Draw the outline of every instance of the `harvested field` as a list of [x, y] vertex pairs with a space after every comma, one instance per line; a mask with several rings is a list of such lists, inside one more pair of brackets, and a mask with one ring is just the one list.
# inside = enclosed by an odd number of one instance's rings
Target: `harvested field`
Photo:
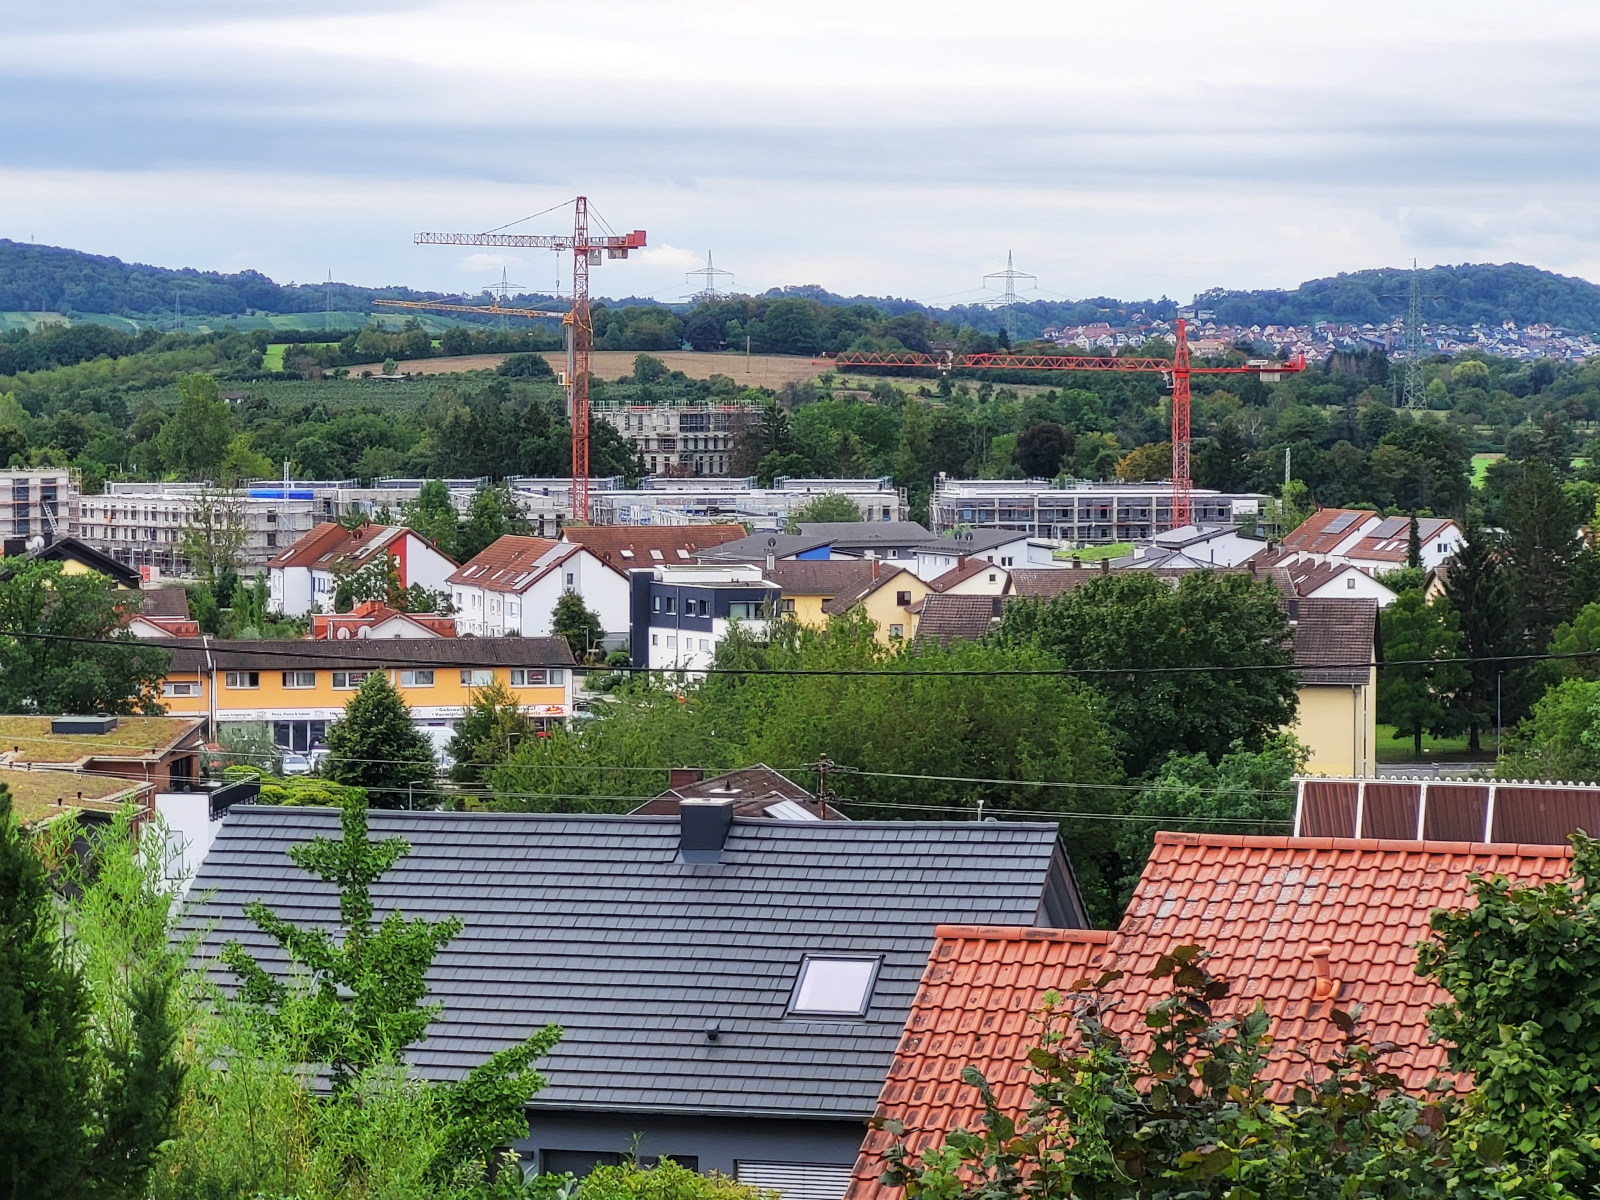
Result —
[[[686, 351], [651, 352], [671, 370], [680, 371], [693, 379], [705, 379], [714, 374], [724, 374], [743, 384], [776, 389], [785, 383], [809, 380], [829, 370], [829, 364], [798, 356], [754, 355], [747, 360], [744, 355], [721, 354]], [[446, 374], [496, 368], [507, 355], [486, 354], [404, 361], [398, 363], [402, 372], [426, 375]], [[614, 380], [631, 374], [637, 351], [596, 351], [591, 356], [591, 372], [602, 379]], [[563, 369], [564, 353], [556, 351], [544, 353], [552, 368]], [[381, 371], [381, 362], [350, 366], [351, 376], [359, 376], [362, 370]]]

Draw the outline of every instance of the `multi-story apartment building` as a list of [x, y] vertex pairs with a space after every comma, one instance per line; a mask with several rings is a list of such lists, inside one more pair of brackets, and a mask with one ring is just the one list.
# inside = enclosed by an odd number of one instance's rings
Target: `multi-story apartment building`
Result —
[[[193, 572], [182, 552], [184, 530], [219, 522], [238, 531], [241, 541], [239, 554], [246, 571], [260, 569], [320, 523], [355, 514], [374, 516], [387, 512], [397, 516], [405, 503], [415, 500], [425, 480], [383, 479], [371, 487], [359, 487], [356, 481], [255, 481], [234, 489], [219, 489], [203, 483], [110, 482], [104, 495], [83, 498], [80, 538], [91, 546], [130, 566], [152, 566], [164, 574], [185, 575]], [[465, 512], [474, 492], [485, 481], [473, 479], [444, 480], [456, 510]]]
[[700, 524], [710, 520], [746, 523], [756, 532], [781, 531], [793, 512], [822, 494], [835, 493], [851, 498], [861, 512], [865, 522], [905, 521], [907, 513], [906, 493], [887, 477], [878, 479], [779, 478], [771, 488], [758, 488], [753, 478], [732, 479], [652, 478], [636, 489], [610, 488], [591, 494], [592, 516], [595, 524], [642, 525]]
[[782, 587], [764, 578], [762, 568], [756, 566], [695, 564], [630, 570], [631, 615], [630, 652], [633, 667], [698, 673], [713, 665], [717, 645], [727, 636], [734, 621], [763, 630], [780, 611]]
[[0, 537], [3, 541], [6, 555], [24, 553], [30, 542], [39, 537], [48, 542], [63, 537], [80, 537], [80, 485], [77, 477], [65, 467], [0, 471]]
[[[936, 482], [929, 509], [935, 532], [941, 533], [959, 527], [1002, 529], [1076, 545], [1145, 541], [1172, 528], [1171, 483], [1074, 482], [1061, 487], [1044, 480], [951, 480], [941, 476]], [[1258, 512], [1265, 495], [1254, 493], [1227, 493], [1195, 487], [1192, 491], [1192, 523], [1204, 525], [1231, 525], [1239, 515]]]
[[220, 641], [209, 639], [173, 639], [157, 642], [172, 651], [172, 663], [162, 687], [162, 701], [171, 715], [205, 716], [215, 737], [232, 725], [268, 725], [279, 748], [301, 752], [318, 746], [364, 679], [374, 671], [385, 671], [411, 711], [413, 724], [442, 748], [475, 692], [498, 682], [507, 686], [539, 727], [571, 717], [574, 660], [564, 638], [421, 638], [411, 639], [328, 641]]
[[593, 415], [612, 424], [643, 460], [650, 473], [672, 477], [726, 476], [735, 436], [757, 417], [757, 407], [749, 404], [687, 404], [625, 405], [596, 403]]

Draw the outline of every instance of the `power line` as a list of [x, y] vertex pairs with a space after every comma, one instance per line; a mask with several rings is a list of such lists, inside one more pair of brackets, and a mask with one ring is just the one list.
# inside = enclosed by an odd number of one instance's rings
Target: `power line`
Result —
[[[1361, 660], [1310, 663], [1196, 664], [1173, 666], [1142, 666], [904, 670], [883, 670], [867, 668], [738, 668], [726, 667], [686, 668], [680, 667], [588, 666], [563, 662], [531, 665], [579, 670], [587, 673], [676, 676], [748, 676], [889, 678], [1117, 676], [1256, 673], [1261, 672], [1308, 672], [1554, 661], [1600, 658], [1600, 650], [1489, 656], [1467, 656], [1379, 661]], [[176, 646], [163, 640], [95, 638], [0, 629], [0, 637], [119, 647], [146, 646], [169, 651], [177, 649], [295, 659], [304, 662], [309, 656], [289, 645], [282, 648], [229, 646], [222, 648], [200, 644]], [[370, 664], [375, 660], [349, 655], [346, 661]], [[316, 658], [340, 659], [340, 652], [334, 651]]]

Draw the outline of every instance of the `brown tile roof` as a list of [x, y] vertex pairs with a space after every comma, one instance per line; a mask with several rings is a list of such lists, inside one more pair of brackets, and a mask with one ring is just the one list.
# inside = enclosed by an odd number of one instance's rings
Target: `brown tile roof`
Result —
[[563, 541], [585, 546], [603, 561], [620, 570], [643, 567], [692, 563], [696, 551], [707, 549], [745, 538], [744, 528], [736, 523], [674, 526], [570, 526], [563, 529]]
[[1370, 681], [1370, 668], [1358, 665], [1373, 657], [1378, 637], [1377, 603], [1372, 598], [1306, 598], [1298, 601], [1293, 631], [1294, 661], [1297, 666], [1325, 669], [1301, 671], [1301, 682], [1317, 684], [1364, 684]]
[[878, 561], [881, 568], [878, 578], [874, 579], [869, 574], [865, 580], [851, 591], [842, 593], [822, 604], [822, 611], [829, 615], [844, 615], [879, 589], [892, 581], [896, 581], [897, 591], [901, 575], [916, 578], [907, 568]]
[[966, 563], [952, 568], [930, 581], [930, 587], [936, 592], [943, 592], [954, 586], [974, 577], [986, 571], [992, 571], [1006, 573], [1008, 569], [981, 558], [969, 558]]
[[1300, 525], [1283, 537], [1281, 545], [1284, 549], [1312, 553], [1330, 553], [1342, 542], [1348, 539], [1365, 522], [1380, 515], [1368, 510], [1340, 509], [1320, 509]]
[[[677, 784], [633, 811], [632, 815], [677, 815], [682, 800], [733, 800], [735, 817], [771, 818], [771, 806], [785, 802], [798, 803], [814, 814], [817, 806], [815, 795], [764, 763], [707, 778]], [[826, 819], [848, 820], [843, 814], [828, 806]]]
[[1032, 568], [1017, 568], [1010, 572], [1010, 595], [1048, 599], [1072, 591], [1100, 575], [1100, 570], [1093, 568], [1072, 569]]
[[189, 613], [187, 593], [182, 587], [162, 587], [142, 591], [140, 610], [142, 614], [148, 617], [189, 618]]
[[368, 522], [349, 530], [339, 524], [324, 522], [315, 526], [288, 548], [268, 561], [267, 566], [277, 568], [306, 568], [329, 567], [341, 559], [363, 560], [409, 531], [405, 527], [376, 525]]
[[[1112, 968], [1125, 973], [1108, 988], [1118, 1003], [1106, 1019], [1113, 1030], [1138, 1046], [1145, 1009], [1170, 993], [1170, 983], [1147, 977], [1158, 957], [1183, 944], [1200, 944], [1210, 952], [1206, 969], [1232, 983], [1232, 994], [1215, 1006], [1218, 1017], [1241, 1014], [1262, 1001], [1273, 1023], [1266, 1078], [1284, 1092], [1304, 1077], [1306, 1060], [1323, 1061], [1342, 1037], [1330, 1020], [1331, 1009], [1364, 1005], [1362, 1024], [1371, 1041], [1393, 1041], [1400, 1049], [1383, 1060], [1410, 1089], [1419, 1089], [1446, 1067], [1444, 1048], [1431, 1042], [1426, 1013], [1445, 996], [1434, 984], [1415, 975], [1416, 944], [1426, 938], [1431, 910], [1462, 905], [1469, 899], [1468, 872], [1499, 873], [1528, 884], [1564, 878], [1571, 859], [1567, 848], [1492, 848], [1467, 844], [1248, 837], [1161, 833], [1121, 924], [1115, 933], [942, 926], [880, 1096], [878, 1116], [902, 1121], [907, 1142], [918, 1152], [957, 1126], [976, 1131], [983, 1111], [975, 1090], [959, 1078], [968, 1063], [984, 1071], [1006, 1113], [1022, 1114], [1031, 1099], [1025, 1059], [1038, 1031], [1029, 1018], [1049, 989], [1061, 991]], [[867, 1135], [846, 1200], [886, 1200], [901, 1193], [877, 1182], [892, 1135], [877, 1129]]]
[[987, 634], [1002, 614], [1004, 597], [991, 596], [933, 593], [919, 602], [919, 618], [916, 637], [916, 643], [936, 643], [942, 646], [956, 639], [977, 641]]
[[779, 585], [785, 595], [825, 596], [829, 597], [858, 590], [872, 579], [875, 562], [861, 559], [813, 560], [789, 560], [778, 560], [771, 569], [763, 569], [763, 576]]
[[[1385, 518], [1366, 536], [1347, 551], [1345, 557], [1404, 565], [1409, 552], [1410, 519], [1406, 517]], [[1419, 542], [1426, 543], [1454, 524], [1452, 520], [1441, 518], [1418, 518]]]
[[446, 583], [477, 587], [496, 591], [521, 593], [547, 570], [537, 566], [538, 561], [560, 545], [556, 540], [516, 535], [503, 535], [448, 577]]

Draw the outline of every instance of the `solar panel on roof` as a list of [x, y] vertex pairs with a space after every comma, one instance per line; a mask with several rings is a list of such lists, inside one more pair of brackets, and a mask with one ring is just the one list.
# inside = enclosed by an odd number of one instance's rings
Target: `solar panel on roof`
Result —
[[1368, 536], [1381, 539], [1394, 537], [1405, 531], [1409, 531], [1409, 518], [1403, 517], [1391, 517], [1383, 520]]
[[1342, 533], [1355, 523], [1362, 514], [1351, 512], [1341, 514], [1328, 524], [1325, 530], [1326, 533], [1333, 534]]

